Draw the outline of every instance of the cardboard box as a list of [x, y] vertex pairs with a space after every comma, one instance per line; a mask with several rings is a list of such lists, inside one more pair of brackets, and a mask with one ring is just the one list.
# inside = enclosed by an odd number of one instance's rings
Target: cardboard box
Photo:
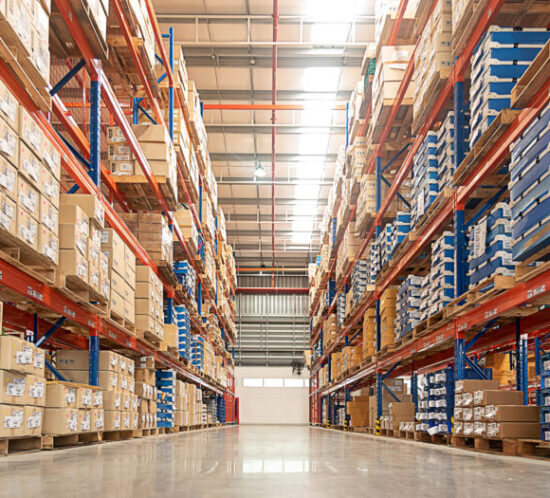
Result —
[[44, 412], [43, 429], [43, 433], [47, 435], [61, 435], [74, 433], [78, 432], [78, 410], [73, 408], [45, 408]]
[[24, 405], [29, 403], [28, 387], [27, 382], [27, 375], [23, 374], [0, 370], [0, 404], [9, 404]]
[[20, 141], [19, 144], [19, 171], [33, 186], [39, 190], [41, 189], [41, 170], [43, 167], [42, 161], [30, 150], [24, 142]]
[[122, 429], [121, 420], [121, 411], [110, 411], [104, 410], [104, 431], [109, 431], [120, 430]]
[[489, 422], [487, 425], [487, 437], [492, 438], [515, 438], [538, 439], [540, 438], [540, 423], [506, 422]]
[[59, 270], [64, 275], [68, 275], [75, 276], [81, 279], [84, 283], [88, 284], [89, 276], [89, 271], [87, 258], [78, 250], [69, 250], [61, 249], [59, 252]]
[[128, 160], [126, 161], [110, 161], [111, 173], [117, 176], [133, 176], [139, 174], [141, 174], [141, 170], [136, 160]]
[[136, 382], [142, 382], [154, 386], [155, 384], [155, 371], [151, 369], [136, 368], [135, 373], [135, 378]]
[[501, 405], [487, 405], [485, 408], [484, 418], [486, 421], [497, 422], [540, 422], [540, 407], [536, 406]]
[[30, 436], [41, 436], [42, 432], [42, 427], [44, 411], [44, 407], [32, 406], [24, 406], [24, 429], [25, 435]]
[[[57, 362], [58, 368], [65, 370], [87, 370], [89, 367], [89, 355], [88, 351], [80, 350], [61, 350], [57, 352]], [[111, 351], [99, 351], [99, 371], [110, 371], [117, 372], [120, 370], [119, 363], [120, 355]], [[86, 379], [86, 385], [88, 382]]]
[[80, 410], [85, 409], [92, 409], [92, 400], [93, 392], [92, 388], [83, 386], [77, 388], [77, 397], [76, 408]]
[[465, 379], [463, 380], [457, 380], [455, 383], [455, 393], [459, 394], [468, 392], [472, 393], [476, 391], [483, 390], [499, 390], [499, 384], [498, 380], [485, 380]]
[[27, 383], [28, 403], [29, 405], [38, 406], [44, 407], [46, 403], [46, 382], [44, 378], [30, 374], [27, 377]]
[[129, 411], [121, 411], [121, 430], [130, 430], [131, 428], [131, 412]]
[[[117, 390], [119, 383], [119, 374], [111, 371], [99, 371], [98, 386], [107, 391], [110, 390]], [[89, 373], [88, 370], [72, 370], [58, 369], [61, 374], [69, 381], [87, 385]]]
[[44, 377], [44, 371], [45, 359], [44, 350], [38, 348], [33, 344], [26, 341], [15, 336], [5, 335], [0, 337], [0, 369], [11, 371], [18, 373], [26, 373], [36, 375], [40, 377]]
[[79, 409], [78, 412], [78, 432], [84, 433], [85, 432], [90, 432], [92, 428], [92, 417], [91, 410], [87, 410]]
[[25, 408], [24, 406], [8, 405], [0, 405], [0, 438], [5, 438], [22, 436], [25, 432], [24, 425], [24, 418]]
[[40, 227], [38, 242], [38, 252], [43, 255], [50, 259], [53, 264], [58, 265], [59, 247], [59, 241], [58, 237], [47, 228], [44, 226]]
[[122, 296], [115, 291], [111, 288], [111, 296], [110, 307], [111, 311], [117, 314], [120, 318], [124, 318], [125, 309], [124, 306], [124, 300]]
[[4, 193], [0, 193], [0, 227], [1, 227], [8, 232], [15, 235], [17, 232], [17, 206], [15, 201], [10, 198]]
[[59, 211], [59, 223], [67, 225], [74, 225], [78, 226], [80, 232], [84, 237], [89, 237], [89, 218], [79, 206], [75, 205], [66, 205], [68, 204], [60, 206]]
[[83, 233], [78, 225], [68, 224], [59, 224], [59, 239], [60, 249], [69, 250], [78, 250], [82, 256], [88, 260], [88, 233]]
[[104, 428], [104, 411], [101, 409], [93, 409], [90, 411], [91, 415], [91, 430], [94, 431], [102, 431]]
[[523, 405], [523, 392], [519, 391], [482, 390], [478, 390], [474, 392], [474, 405], [478, 406], [485, 405]]
[[[48, 382], [46, 386], [46, 407], [51, 408], [76, 408], [76, 386], [71, 386], [66, 383], [55, 381], [53, 382]], [[62, 351], [61, 349], [58, 353]]]
[[170, 138], [164, 125], [146, 125], [141, 124], [139, 125], [133, 125], [132, 127], [138, 141], [142, 142], [146, 142], [169, 143]]
[[[11, 92], [4, 83], [0, 83], [0, 115], [5, 121], [14, 131], [18, 131], [19, 123], [19, 105], [17, 99], [13, 96]], [[5, 2], [0, 8], [1, 14], [5, 14]]]
[[41, 169], [41, 194], [51, 202], [54, 207], [59, 208], [59, 195], [60, 189], [59, 182], [52, 173], [45, 169]]
[[114, 390], [112, 391], [108, 390], [103, 393], [103, 409], [106, 410], [113, 411], [120, 410], [122, 406], [122, 392], [119, 390]]
[[93, 388], [92, 397], [92, 407], [95, 409], [103, 409], [103, 390], [98, 388]]
[[4, 120], [0, 118], [0, 135], [4, 139], [0, 141], [0, 153], [14, 166], [18, 166], [19, 145], [19, 140], [16, 133]]
[[90, 194], [60, 194], [60, 205], [75, 205], [80, 207], [90, 221], [94, 222], [98, 228], [103, 229], [104, 227], [104, 222], [105, 214], [103, 204], [97, 196]]
[[17, 189], [18, 185], [17, 180], [17, 171], [16, 167], [9, 163], [4, 157], [0, 156], [0, 185], [2, 192], [14, 201], [17, 200]]
[[58, 209], [44, 196], [40, 194], [40, 210], [39, 221], [54, 234], [58, 236], [59, 218]]

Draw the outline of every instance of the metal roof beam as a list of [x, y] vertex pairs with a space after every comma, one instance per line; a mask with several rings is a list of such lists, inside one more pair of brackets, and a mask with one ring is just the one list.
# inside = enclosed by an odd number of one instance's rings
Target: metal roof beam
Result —
[[[271, 91], [265, 90], [231, 90], [227, 89], [213, 90], [209, 89], [207, 90], [198, 88], [198, 90], [202, 101], [206, 103], [212, 100], [217, 101], [229, 101], [238, 100], [238, 101], [254, 99], [258, 104], [262, 101], [271, 101]], [[351, 96], [351, 91], [342, 90], [335, 93], [299, 90], [277, 90], [277, 102], [292, 101], [299, 101], [306, 100], [319, 101], [330, 98], [331, 101], [338, 101], [347, 102]]]
[[[243, 153], [239, 154], [235, 153], [210, 153], [210, 158], [212, 162], [229, 161], [234, 161], [242, 164], [248, 162], [254, 165], [258, 161], [266, 162], [271, 160], [271, 154], [265, 154]], [[335, 162], [337, 158], [337, 154], [325, 154], [321, 153], [317, 154], [294, 154], [277, 153], [277, 163], [296, 162], [304, 163], [305, 162]]]
[[[294, 135], [298, 133], [322, 133], [336, 135], [344, 135], [346, 129], [345, 125], [315, 125], [293, 124], [286, 124], [280, 123], [275, 126], [278, 135]], [[268, 123], [263, 124], [223, 123], [211, 123], [206, 125], [207, 131], [220, 133], [225, 132], [233, 134], [271, 134], [272, 124]]]
[[[230, 198], [219, 198], [218, 203], [222, 205], [250, 205], [254, 206], [259, 205], [264, 206], [271, 205], [271, 198], [242, 198], [232, 197]], [[311, 204], [317, 201], [318, 207], [322, 207], [328, 201], [327, 197], [309, 200], [306, 199], [302, 200], [298, 200], [295, 198], [277, 198], [277, 206], [290, 206], [297, 205], [299, 206], [311, 202]]]

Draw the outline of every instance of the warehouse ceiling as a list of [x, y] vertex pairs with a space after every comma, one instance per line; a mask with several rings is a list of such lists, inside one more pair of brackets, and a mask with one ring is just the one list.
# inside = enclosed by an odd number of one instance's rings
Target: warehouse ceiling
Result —
[[[305, 268], [312, 252], [316, 254], [319, 247], [319, 226], [332, 181], [337, 153], [345, 143], [345, 110], [332, 108], [345, 105], [360, 75], [360, 68], [367, 42], [374, 40], [374, 1], [279, 0], [279, 20], [277, 54], [277, 104], [304, 106], [305, 110], [276, 110], [275, 213], [275, 267]], [[177, 44], [183, 44], [190, 79], [195, 81], [202, 101], [206, 104], [272, 104], [273, 1], [266, 0], [154, 0], [163, 33], [173, 26]], [[239, 267], [272, 267], [272, 227], [271, 184], [272, 162], [271, 110], [233, 110], [205, 109], [204, 118], [208, 133], [208, 147], [218, 184], [219, 199], [226, 216], [229, 242], [233, 245]]]

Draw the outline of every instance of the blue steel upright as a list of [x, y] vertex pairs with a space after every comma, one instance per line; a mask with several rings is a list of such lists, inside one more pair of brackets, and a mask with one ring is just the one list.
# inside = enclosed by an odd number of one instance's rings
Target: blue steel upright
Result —
[[524, 395], [524, 404], [528, 405], [528, 338], [527, 334], [521, 334], [521, 320], [518, 316], [515, 323], [516, 341], [516, 382], [517, 390], [522, 391]]
[[[378, 216], [380, 210], [381, 204], [381, 165], [382, 161], [380, 156], [377, 156], [375, 162], [376, 171], [375, 169], [376, 193], [376, 212]], [[376, 351], [379, 352], [381, 348], [381, 327], [380, 304], [379, 295], [376, 300], [376, 312], [375, 316], [376, 320]], [[381, 227], [379, 223], [377, 223], [376, 228], [376, 237], [378, 238], [381, 231]], [[380, 250], [380, 247], [377, 248]]]

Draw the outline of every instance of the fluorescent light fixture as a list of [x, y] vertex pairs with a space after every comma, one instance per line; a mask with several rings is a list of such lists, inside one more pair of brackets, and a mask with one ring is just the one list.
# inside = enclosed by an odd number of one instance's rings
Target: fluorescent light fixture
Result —
[[299, 141], [299, 154], [326, 154], [329, 142], [330, 136], [329, 134], [311, 133], [306, 134], [301, 134]]
[[337, 67], [310, 67], [305, 69], [303, 79], [303, 88], [308, 92], [336, 92], [341, 72], [341, 68]]
[[308, 216], [313, 216], [317, 214], [318, 209], [317, 204], [317, 200], [294, 200], [293, 214], [297, 215]]

